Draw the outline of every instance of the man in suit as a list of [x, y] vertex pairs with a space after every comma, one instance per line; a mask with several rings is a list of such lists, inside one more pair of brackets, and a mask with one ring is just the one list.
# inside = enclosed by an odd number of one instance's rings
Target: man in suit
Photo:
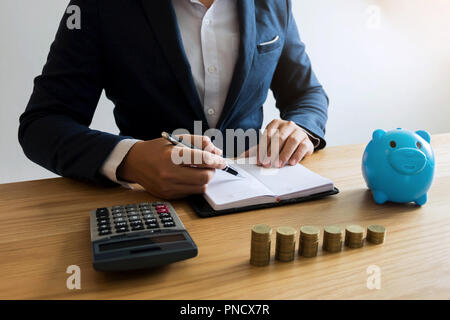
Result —
[[[72, 0], [69, 5], [78, 7], [81, 13], [80, 28], [67, 28], [67, 14], [63, 18], [41, 75], [36, 78], [33, 92], [26, 110], [20, 118], [19, 139], [25, 153], [31, 160], [60, 175], [104, 184], [120, 183], [124, 181], [139, 183], [151, 193], [162, 198], [177, 198], [196, 193], [203, 193], [216, 168], [220, 169], [225, 166], [221, 150], [213, 146], [207, 137], [184, 136], [205, 150], [180, 150], [191, 156], [199, 155], [207, 159], [193, 168], [188, 165], [176, 165], [170, 160], [175, 148], [160, 137], [161, 132], [184, 128], [192, 132], [196, 121], [200, 121], [204, 129], [215, 128], [223, 132], [227, 129], [261, 129], [263, 117], [262, 107], [269, 89], [273, 91], [282, 120], [273, 120], [262, 134], [269, 141], [259, 149], [258, 164], [267, 167], [293, 165], [312, 152], [325, 146], [324, 134], [327, 117], [328, 98], [313, 72], [293, 16], [290, 0]], [[114, 113], [120, 136], [89, 129], [102, 90], [115, 105]], [[274, 159], [266, 149], [277, 141], [279, 154]]]

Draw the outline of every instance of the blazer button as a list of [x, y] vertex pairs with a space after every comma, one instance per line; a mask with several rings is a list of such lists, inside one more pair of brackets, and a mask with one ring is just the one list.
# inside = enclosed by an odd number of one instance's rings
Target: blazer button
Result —
[[211, 108], [210, 108], [207, 110], [209, 116], [210, 115], [214, 115], [215, 114], [215, 110]]

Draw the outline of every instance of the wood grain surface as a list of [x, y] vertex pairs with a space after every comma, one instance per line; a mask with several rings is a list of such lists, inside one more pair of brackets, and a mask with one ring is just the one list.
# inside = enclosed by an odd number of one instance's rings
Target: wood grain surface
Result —
[[[430, 191], [428, 203], [424, 206], [394, 204], [376, 205], [365, 185], [361, 172], [361, 161], [364, 145], [354, 145], [326, 148], [303, 162], [305, 166], [333, 180], [341, 191], [339, 195], [318, 201], [206, 219], [198, 218], [184, 201], [172, 201], [174, 206], [199, 249], [199, 257], [151, 270], [125, 273], [101, 273], [94, 271], [92, 264], [89, 225], [89, 213], [93, 208], [155, 200], [144, 191], [119, 188], [103, 188], [63, 178], [7, 184], [0, 185], [0, 298], [9, 299], [257, 299], [450, 299], [450, 134], [432, 136], [437, 162], [436, 178]], [[331, 224], [341, 225], [358, 224], [366, 227], [370, 224], [381, 224], [387, 227], [386, 243], [378, 246], [367, 244], [362, 249], [344, 249], [341, 253], [330, 254], [320, 251], [317, 258], [297, 258], [291, 264], [273, 261], [266, 267], [249, 266], [250, 234], [251, 225], [265, 223], [275, 227], [286, 225], [298, 228], [302, 225], [314, 225], [320, 227]], [[81, 290], [69, 290], [66, 286], [66, 267], [77, 264], [81, 269]], [[368, 275], [365, 270], [373, 264], [381, 269], [381, 290], [369, 290], [366, 285]]]

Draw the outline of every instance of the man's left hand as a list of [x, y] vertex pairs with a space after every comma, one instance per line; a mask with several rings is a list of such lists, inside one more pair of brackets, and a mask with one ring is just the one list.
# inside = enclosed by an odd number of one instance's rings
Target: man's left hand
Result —
[[[314, 151], [314, 146], [305, 130], [293, 122], [290, 121], [274, 119], [269, 124], [264, 131], [257, 149], [257, 165], [265, 167], [276, 167], [280, 168], [288, 164], [291, 165], [296, 165], [305, 157], [311, 155]], [[245, 153], [245, 157], [254, 153], [250, 150]]]

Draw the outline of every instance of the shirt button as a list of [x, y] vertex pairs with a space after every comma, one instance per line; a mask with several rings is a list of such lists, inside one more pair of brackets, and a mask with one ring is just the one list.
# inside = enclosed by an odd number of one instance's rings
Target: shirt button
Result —
[[206, 26], [209, 26], [211, 22], [211, 20], [209, 19], [205, 19], [204, 22]]
[[212, 66], [208, 67], [208, 72], [211, 73], [215, 73], [216, 71], [216, 67]]
[[207, 110], [209, 116], [210, 115], [214, 115], [215, 114], [215, 110], [211, 108], [210, 108]]

